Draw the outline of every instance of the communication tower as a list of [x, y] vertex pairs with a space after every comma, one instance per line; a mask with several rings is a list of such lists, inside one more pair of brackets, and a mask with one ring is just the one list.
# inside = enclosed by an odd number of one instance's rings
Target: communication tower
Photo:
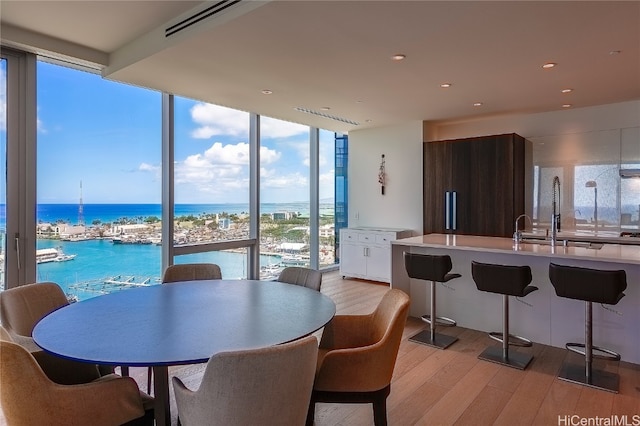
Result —
[[82, 181], [80, 181], [80, 197], [78, 211], [78, 225], [83, 226], [84, 224], [83, 206], [82, 189]]

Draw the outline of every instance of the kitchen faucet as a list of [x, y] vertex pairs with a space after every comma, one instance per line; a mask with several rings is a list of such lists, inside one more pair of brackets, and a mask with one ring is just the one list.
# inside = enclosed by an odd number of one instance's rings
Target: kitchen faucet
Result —
[[560, 181], [558, 176], [554, 176], [553, 181], [553, 187], [552, 194], [553, 198], [552, 203], [551, 230], [551, 245], [554, 246], [556, 242], [557, 232], [560, 231], [561, 216], [558, 210], [560, 202]]
[[[526, 214], [521, 214], [516, 218], [515, 223], [515, 230], [513, 236], [513, 240], [516, 244], [517, 243], [521, 242], [522, 238], [522, 233], [518, 228], [518, 222], [520, 218], [529, 218], [529, 220], [533, 227], [533, 223], [532, 220], [530, 216]], [[525, 221], [523, 229], [523, 231], [526, 227], [526, 219]]]

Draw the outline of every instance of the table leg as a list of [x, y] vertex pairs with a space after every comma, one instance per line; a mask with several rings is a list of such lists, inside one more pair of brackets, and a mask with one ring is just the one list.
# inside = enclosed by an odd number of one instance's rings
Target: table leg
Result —
[[154, 413], [156, 422], [156, 426], [170, 426], [171, 424], [170, 404], [168, 376], [168, 366], [153, 366], [154, 388], [154, 396], [155, 400], [154, 407]]

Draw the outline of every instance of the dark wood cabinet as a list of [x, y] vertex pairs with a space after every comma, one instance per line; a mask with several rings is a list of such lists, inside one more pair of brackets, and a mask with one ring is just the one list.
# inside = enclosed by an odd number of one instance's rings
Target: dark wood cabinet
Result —
[[[455, 233], [473, 235], [511, 237], [514, 231], [514, 222], [519, 215], [531, 211], [527, 207], [532, 196], [531, 185], [532, 174], [531, 143], [515, 133], [489, 136], [433, 142], [424, 142], [423, 149], [424, 156], [423, 175], [424, 233]], [[451, 198], [448, 210], [446, 194], [455, 192], [455, 201]]]

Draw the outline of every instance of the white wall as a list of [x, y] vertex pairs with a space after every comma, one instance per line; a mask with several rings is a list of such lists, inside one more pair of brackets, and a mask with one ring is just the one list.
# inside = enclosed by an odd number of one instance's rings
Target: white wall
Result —
[[[423, 122], [413, 121], [402, 125], [349, 132], [349, 226], [369, 226], [411, 229], [415, 235], [422, 235], [422, 177], [423, 173], [422, 158], [422, 140]], [[385, 154], [386, 172], [386, 184], [385, 195], [381, 195], [380, 185], [378, 183], [378, 173], [382, 154]]]
[[[535, 114], [521, 114], [455, 122], [435, 123], [424, 122], [424, 134], [422, 122], [411, 122], [397, 126], [349, 132], [349, 226], [378, 226], [413, 229], [414, 235], [422, 235], [422, 150], [423, 134], [425, 140], [439, 140], [507, 133], [516, 133], [528, 139], [552, 137], [556, 135], [622, 129], [640, 126], [640, 100], [621, 103]], [[381, 154], [385, 154], [388, 182], [386, 195], [381, 196], [377, 178]], [[640, 151], [640, 140], [637, 147]]]

